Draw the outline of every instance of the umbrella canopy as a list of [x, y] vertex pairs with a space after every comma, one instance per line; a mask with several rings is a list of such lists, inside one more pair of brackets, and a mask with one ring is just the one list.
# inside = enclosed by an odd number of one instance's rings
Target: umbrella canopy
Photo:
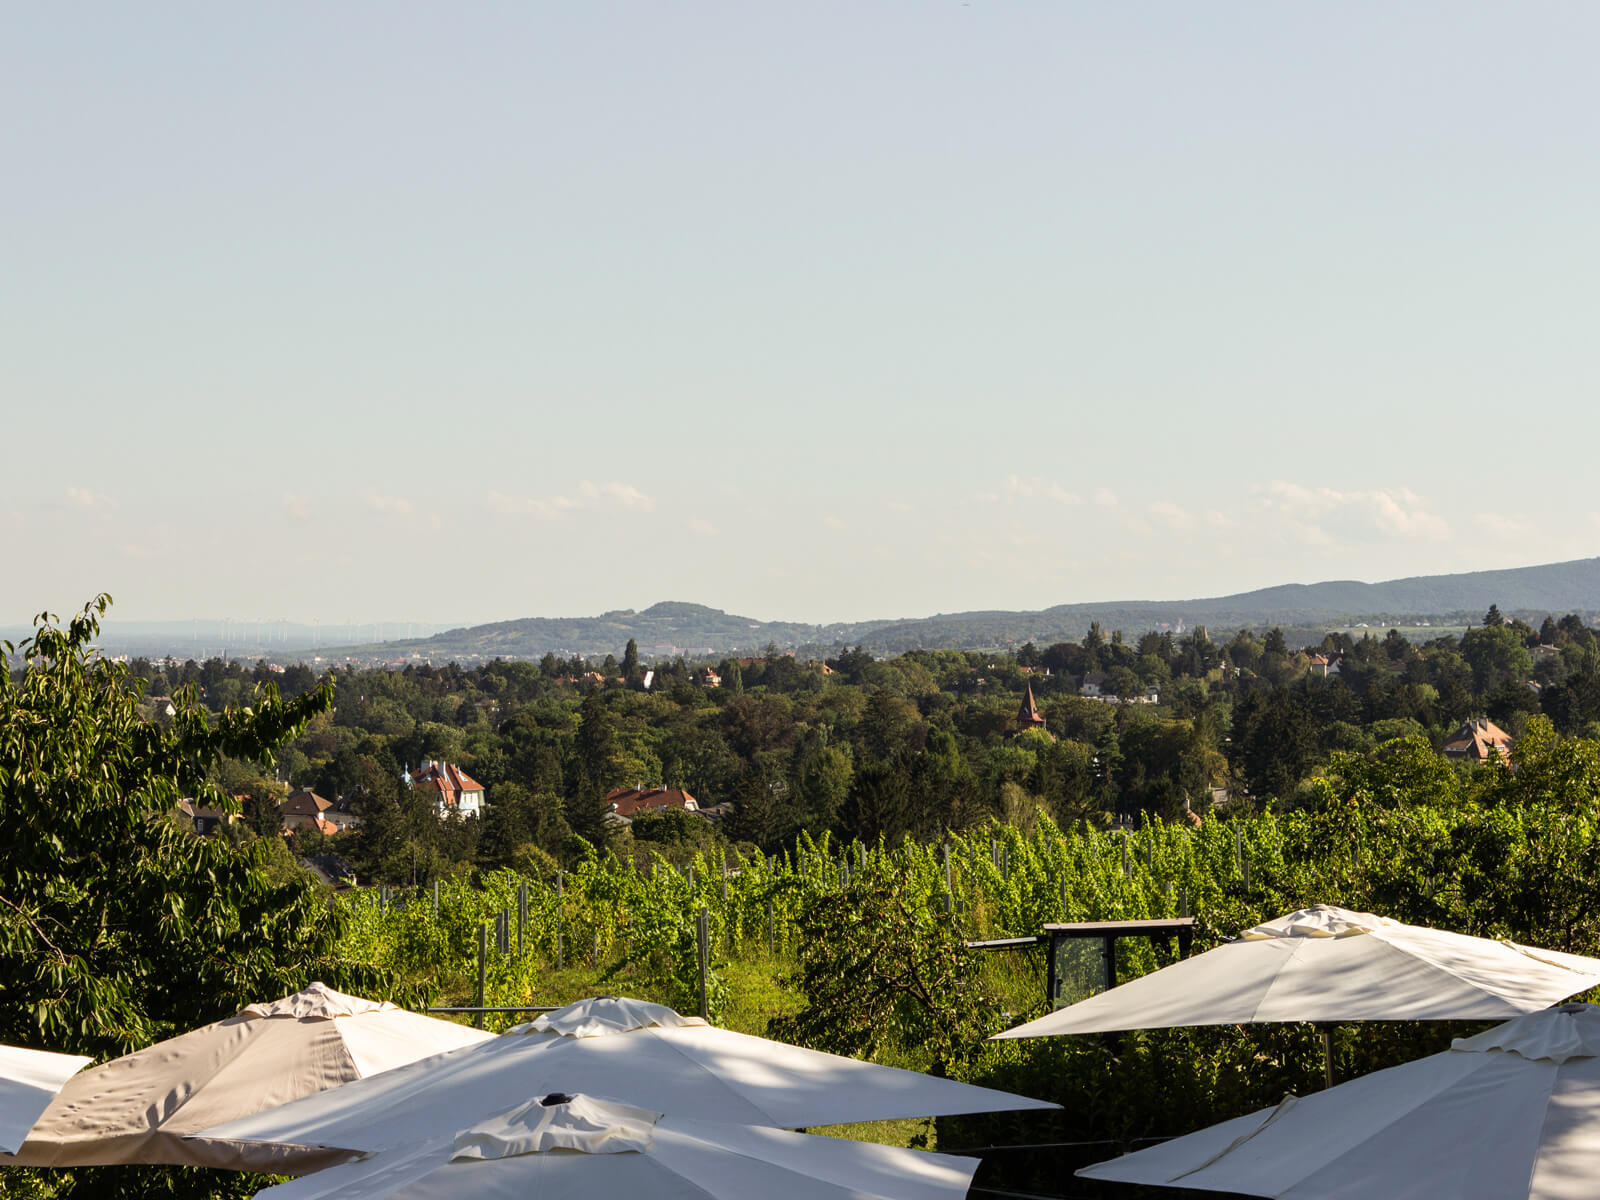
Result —
[[288, 1154], [296, 1146], [368, 1152], [424, 1143], [438, 1136], [442, 1117], [455, 1127], [504, 1112], [534, 1097], [565, 1088], [698, 1119], [792, 1129], [821, 1124], [978, 1112], [1059, 1107], [1053, 1104], [720, 1029], [661, 1005], [604, 997], [583, 1001], [511, 1030], [498, 1038], [205, 1131], [207, 1137], [278, 1143]]
[[15, 1157], [0, 1158], [2, 1165], [57, 1166], [153, 1163], [273, 1170], [282, 1156], [270, 1147], [237, 1147], [186, 1137], [204, 1128], [445, 1051], [488, 1040], [492, 1035], [460, 1025], [400, 1010], [391, 1004], [345, 995], [315, 982], [306, 990], [274, 1002], [251, 1005], [237, 1015], [88, 1070], [69, 1081], [46, 1110]]
[[1593, 1200], [1600, 1166], [1600, 1008], [1571, 1004], [1518, 1018], [1478, 1036], [1456, 1040], [1449, 1051], [1344, 1083], [1333, 1089], [1222, 1124], [1079, 1172], [1083, 1177], [1305, 1200], [1383, 1196], [1392, 1200]]
[[1302, 1021], [1331, 1023], [1368, 1020], [1504, 1019], [1535, 1011], [1600, 984], [1600, 960], [1404, 924], [1379, 916], [1319, 905], [1245, 931], [1238, 940], [1174, 964], [997, 1035], [1010, 1038], [1197, 1025]]
[[424, 1147], [402, 1148], [257, 1193], [271, 1200], [309, 1200], [334, 1196], [350, 1200], [454, 1198], [470, 1195], [478, 1200], [603, 1200], [607, 1197], [660, 1200], [745, 1200], [763, 1195], [798, 1200], [964, 1200], [978, 1160], [749, 1126], [697, 1122], [579, 1095], [558, 1094], [535, 1100]]
[[16, 1151], [38, 1119], [66, 1082], [93, 1059], [91, 1058], [9, 1046], [0, 1046], [0, 1152], [11, 1153]]

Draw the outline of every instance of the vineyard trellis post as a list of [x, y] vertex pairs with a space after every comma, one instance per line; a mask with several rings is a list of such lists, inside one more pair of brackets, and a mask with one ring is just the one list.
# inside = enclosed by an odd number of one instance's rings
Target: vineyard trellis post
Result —
[[709, 1020], [708, 980], [709, 968], [709, 912], [703, 904], [697, 918], [696, 941], [697, 945], [699, 996], [699, 1012], [702, 1019]]
[[528, 917], [528, 893], [526, 881], [519, 883], [518, 894], [518, 921], [517, 954], [519, 960], [525, 956], [524, 941]]
[[432, 884], [432, 914], [434, 921], [438, 921], [440, 902], [440, 881], [436, 878]]
[[[485, 1007], [487, 948], [487, 923], [480, 922], [478, 933], [478, 959], [476, 1005], [480, 1010]], [[481, 1029], [485, 1023], [482, 1011], [474, 1014], [474, 1024]]]

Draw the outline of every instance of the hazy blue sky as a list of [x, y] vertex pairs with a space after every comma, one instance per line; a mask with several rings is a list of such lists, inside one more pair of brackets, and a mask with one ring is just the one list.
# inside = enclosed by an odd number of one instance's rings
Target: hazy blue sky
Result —
[[123, 619], [206, 616], [469, 622], [694, 600], [761, 617], [820, 621], [1114, 598], [1181, 598], [1273, 584], [1512, 566], [1600, 553], [1596, 456], [1600, 261], [1600, 7], [1590, 3], [876, 3], [317, 3], [5, 4], [0, 53], [0, 385], [4, 394], [0, 625], [110, 589]]

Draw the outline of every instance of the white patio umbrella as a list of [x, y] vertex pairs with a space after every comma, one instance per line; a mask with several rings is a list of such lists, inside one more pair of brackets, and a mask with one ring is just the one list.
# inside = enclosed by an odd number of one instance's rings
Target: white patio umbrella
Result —
[[[15, 1156], [0, 1156], [0, 1165], [47, 1166], [165, 1163], [243, 1169], [275, 1170], [283, 1155], [273, 1147], [237, 1147], [187, 1136], [204, 1128], [445, 1051], [489, 1040], [493, 1035], [450, 1022], [406, 1012], [393, 1005], [342, 994], [316, 982], [303, 991], [274, 1002], [251, 1005], [237, 1015], [98, 1066], [71, 1079], [45, 1111]], [[316, 1163], [299, 1154], [295, 1158], [312, 1170]], [[343, 1155], [320, 1155], [321, 1163], [340, 1160]]]
[[1600, 984], [1600, 959], [1409, 925], [1376, 915], [1316, 905], [1245, 931], [1237, 940], [1179, 962], [1002, 1033], [997, 1039], [1185, 1026], [1269, 1022], [1338, 1022], [1377, 1020], [1505, 1019], [1541, 1009]]
[[16, 1151], [38, 1119], [66, 1082], [93, 1059], [85, 1057], [10, 1046], [0, 1046], [0, 1152], [11, 1153]]
[[661, 1005], [603, 997], [579, 1002], [511, 1030], [499, 1038], [204, 1131], [204, 1137], [274, 1143], [291, 1155], [295, 1147], [325, 1147], [365, 1153], [423, 1143], [438, 1135], [442, 1113], [457, 1127], [494, 1116], [550, 1091], [576, 1091], [696, 1119], [792, 1129], [824, 1124], [963, 1113], [1059, 1107], [1053, 1104], [720, 1029]]
[[1510, 1200], [1593, 1200], [1600, 1186], [1600, 1008], [1570, 1004], [1521, 1017], [1472, 1038], [1457, 1039], [1449, 1051], [1340, 1084], [1333, 1089], [1218, 1125], [1078, 1172], [1089, 1178], [1303, 1200]]
[[535, 1100], [423, 1147], [404, 1147], [262, 1191], [258, 1196], [278, 1200], [405, 1198], [451, 1200], [469, 1195], [477, 1200], [605, 1200], [608, 1196], [642, 1200], [747, 1200], [753, 1197], [782, 1197], [786, 1200], [964, 1200], [979, 1160], [750, 1126], [698, 1122], [584, 1096], [559, 1094]]

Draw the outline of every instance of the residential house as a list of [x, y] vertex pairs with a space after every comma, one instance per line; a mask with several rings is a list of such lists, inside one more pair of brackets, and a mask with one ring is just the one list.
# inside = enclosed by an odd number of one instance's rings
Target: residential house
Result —
[[1079, 695], [1086, 698], [1099, 699], [1109, 694], [1105, 690], [1108, 679], [1106, 674], [1102, 672], [1090, 672], [1085, 675], [1079, 689]]
[[424, 763], [415, 774], [408, 773], [403, 777], [410, 786], [435, 793], [436, 812], [441, 818], [452, 811], [468, 817], [481, 815], [485, 787], [454, 765], [430, 760]]
[[711, 666], [705, 666], [696, 673], [696, 682], [707, 688], [720, 688], [722, 684], [722, 678]]
[[281, 827], [284, 832], [310, 828], [328, 834], [338, 832], [337, 827], [323, 815], [333, 808], [333, 803], [306, 787], [298, 787], [279, 806]]
[[322, 813], [323, 819], [334, 827], [336, 832], [342, 832], [359, 827], [361, 823], [359, 815], [354, 811], [348, 797], [340, 797], [334, 802], [333, 806]]
[[1459, 761], [1480, 762], [1488, 761], [1492, 753], [1502, 761], [1508, 761], [1514, 745], [1514, 739], [1486, 717], [1468, 719], [1442, 746], [1441, 751], [1446, 758]]
[[[177, 808], [181, 824], [186, 824], [197, 836], [208, 836], [222, 826], [236, 824], [240, 818], [238, 812], [229, 812], [211, 807], [197, 805], [194, 800], [187, 798], [179, 800]], [[235, 796], [236, 801], [244, 799]]]
[[615, 788], [606, 794], [604, 802], [610, 815], [630, 820], [640, 813], [655, 812], [670, 808], [678, 808], [688, 812], [699, 812], [699, 806], [694, 797], [683, 789], [673, 788], [647, 788], [636, 786], [631, 788]]

